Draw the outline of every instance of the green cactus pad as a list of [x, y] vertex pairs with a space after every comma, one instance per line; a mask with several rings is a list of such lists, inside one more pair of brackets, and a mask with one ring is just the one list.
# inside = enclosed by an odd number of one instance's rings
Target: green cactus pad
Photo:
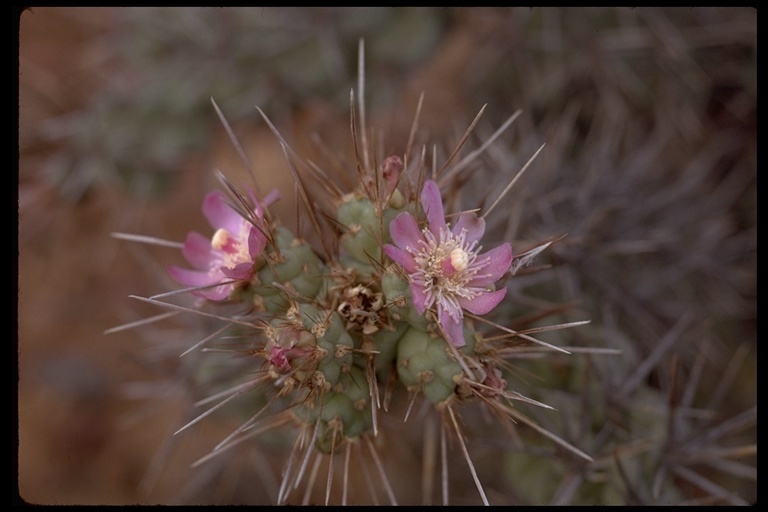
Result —
[[433, 403], [438, 404], [444, 401], [454, 394], [456, 383], [454, 379], [461, 375], [462, 371], [461, 366], [453, 358], [450, 353], [447, 341], [440, 337], [433, 337], [427, 332], [411, 327], [404, 334], [398, 343], [397, 362], [398, 375], [402, 383], [411, 390], [420, 390]]

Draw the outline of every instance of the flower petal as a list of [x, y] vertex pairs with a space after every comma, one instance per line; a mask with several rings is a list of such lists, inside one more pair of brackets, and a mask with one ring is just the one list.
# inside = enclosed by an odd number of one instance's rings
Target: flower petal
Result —
[[204, 297], [210, 300], [215, 301], [222, 301], [228, 298], [232, 291], [235, 286], [231, 284], [227, 284], [209, 289], [196, 291], [193, 294]]
[[[181, 284], [188, 286], [208, 286], [213, 285], [223, 280], [224, 276], [219, 274], [189, 270], [174, 266], [169, 266], [167, 270], [172, 277]], [[195, 290], [192, 294], [216, 301], [227, 299], [235, 285], [230, 283], [203, 290]]]
[[243, 280], [247, 280], [251, 278], [253, 274], [254, 267], [252, 262], [245, 262], [239, 264], [232, 268], [222, 267], [220, 269], [221, 273], [225, 276], [231, 279]]
[[261, 254], [266, 246], [266, 237], [258, 228], [251, 226], [250, 229], [248, 239], [249, 253], [252, 260], [253, 260], [260, 254]]
[[279, 200], [281, 196], [279, 189], [273, 189], [268, 193], [260, 203], [261, 205], [265, 207]]
[[187, 236], [182, 249], [182, 253], [186, 260], [194, 267], [201, 270], [208, 270], [218, 258], [211, 248], [211, 241], [200, 234], [196, 232], [190, 232]]
[[213, 190], [206, 195], [203, 202], [202, 209], [203, 213], [208, 220], [212, 227], [216, 229], [223, 228], [233, 234], [239, 233], [241, 224], [244, 220], [240, 215], [227, 204], [226, 197], [222, 191], [218, 190]]
[[264, 197], [263, 201], [259, 201], [256, 197], [253, 191], [249, 189], [248, 192], [250, 198], [254, 205], [254, 212], [259, 219], [263, 218], [264, 214], [264, 209], [273, 203], [280, 199], [280, 193], [278, 189], [273, 189]]
[[410, 248], [414, 250], [418, 249], [418, 243], [422, 238], [422, 234], [418, 227], [415, 218], [408, 212], [400, 212], [390, 223], [390, 234], [394, 243], [402, 249]]
[[511, 247], [509, 243], [505, 243], [497, 247], [482, 254], [478, 255], [473, 265], [477, 265], [479, 269], [475, 277], [469, 281], [468, 285], [474, 287], [478, 286], [483, 287], [494, 283], [503, 276], [503, 274], [509, 270], [513, 257]]
[[430, 230], [438, 241], [440, 238], [440, 231], [446, 229], [444, 210], [442, 200], [438, 186], [434, 181], [429, 180], [424, 183], [421, 196], [422, 206], [426, 214]]
[[492, 310], [502, 301], [506, 294], [507, 290], [506, 288], [501, 288], [503, 289], [481, 293], [477, 296], [471, 299], [467, 299], [462, 297], [457, 298], [462, 308], [472, 313], [478, 315], [484, 315]]
[[468, 245], [479, 240], [484, 233], [485, 227], [485, 220], [473, 213], [462, 213], [459, 217], [455, 225], [452, 230], [453, 234], [458, 236], [464, 228], [466, 231], [465, 240]]
[[215, 284], [222, 280], [221, 274], [202, 271], [190, 270], [175, 266], [169, 266], [167, 269], [170, 275], [179, 283], [188, 286], [205, 286]]
[[466, 344], [463, 331], [463, 320], [456, 322], [453, 320], [445, 309], [439, 307], [438, 316], [438, 321], [448, 339], [454, 346], [459, 347], [463, 346]]
[[425, 293], [425, 289], [422, 285], [412, 282], [411, 281], [410, 286], [412, 297], [413, 305], [419, 315], [424, 315], [425, 311], [432, 304], [428, 304], [428, 300]]
[[390, 244], [385, 244], [383, 248], [385, 254], [391, 259], [403, 267], [406, 273], [410, 274], [416, 271], [417, 267], [415, 260], [409, 253], [404, 250]]

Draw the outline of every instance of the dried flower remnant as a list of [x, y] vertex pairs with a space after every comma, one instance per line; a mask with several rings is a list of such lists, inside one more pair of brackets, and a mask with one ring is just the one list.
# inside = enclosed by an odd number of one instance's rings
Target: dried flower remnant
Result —
[[402, 267], [408, 277], [415, 307], [420, 315], [434, 306], [439, 324], [449, 340], [456, 346], [464, 346], [463, 322], [464, 310], [479, 315], [487, 314], [501, 302], [506, 294], [506, 288], [495, 290], [493, 286], [509, 269], [512, 262], [512, 251], [509, 243], [505, 243], [481, 255], [478, 243], [485, 230], [485, 220], [472, 213], [461, 213], [453, 229], [445, 220], [443, 204], [437, 184], [430, 180], [424, 184], [421, 196], [422, 204], [427, 216], [428, 225], [420, 230], [415, 218], [408, 212], [401, 213], [390, 223], [390, 233], [395, 245], [388, 244], [384, 246], [385, 253]]

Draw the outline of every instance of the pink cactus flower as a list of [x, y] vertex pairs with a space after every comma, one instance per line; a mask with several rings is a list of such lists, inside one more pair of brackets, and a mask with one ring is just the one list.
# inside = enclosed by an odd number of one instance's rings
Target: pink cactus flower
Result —
[[[196, 270], [191, 270], [173, 266], [168, 267], [169, 274], [181, 284], [194, 287], [212, 287], [193, 291], [197, 295], [216, 302], [227, 299], [238, 284], [250, 280], [254, 272], [254, 263], [256, 256], [262, 252], [266, 245], [265, 235], [249, 221], [228, 205], [224, 193], [218, 190], [214, 190], [206, 195], [201, 209], [211, 225], [216, 231], [210, 240], [196, 232], [191, 232], [187, 235], [182, 252], [185, 258]], [[256, 219], [263, 219], [263, 207], [275, 201], [279, 194], [273, 190], [262, 203], [254, 200], [254, 213]]]
[[436, 310], [437, 320], [448, 340], [456, 346], [464, 346], [463, 322], [464, 310], [477, 315], [483, 315], [494, 309], [505, 297], [506, 287], [496, 291], [492, 285], [510, 268], [512, 260], [511, 246], [507, 243], [481, 254], [478, 242], [485, 230], [485, 220], [473, 213], [461, 213], [452, 229], [445, 220], [443, 204], [437, 184], [433, 181], [427, 181], [422, 189], [421, 200], [427, 219], [427, 226], [420, 230], [415, 218], [409, 212], [401, 212], [390, 224], [390, 234], [395, 245], [387, 244], [383, 248], [386, 255], [401, 266], [408, 277], [414, 305], [418, 313], [423, 315], [430, 308]]

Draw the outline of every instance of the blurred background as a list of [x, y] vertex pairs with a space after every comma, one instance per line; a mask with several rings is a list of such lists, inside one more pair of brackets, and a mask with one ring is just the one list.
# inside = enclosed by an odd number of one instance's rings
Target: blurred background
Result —
[[[571, 303], [592, 323], [551, 339], [563, 345], [620, 349], [621, 356], [577, 356], [535, 369], [542, 380], [524, 392], [556, 406], [560, 414], [539, 417], [539, 421], [597, 459], [590, 467], [572, 467], [552, 448], [486, 453], [502, 466], [489, 477], [489, 497], [494, 504], [752, 504], [756, 499], [756, 9], [738, 8], [33, 8], [19, 14], [18, 337], [18, 494], [34, 504], [268, 503], [280, 470], [280, 452], [255, 454], [274, 461], [272, 474], [256, 464], [260, 486], [221, 469], [219, 480], [199, 476], [188, 467], [234, 428], [227, 420], [204, 422], [187, 432], [182, 449], [169, 442], [190, 391], [168, 376], [179, 374], [159, 348], [165, 338], [178, 354], [179, 330], [151, 331], [152, 340], [132, 330], [103, 334], [108, 329], [163, 312], [127, 296], [147, 296], [174, 288], [163, 266], [181, 262], [179, 251], [114, 240], [110, 232], [130, 232], [182, 242], [188, 230], [209, 230], [199, 207], [204, 193], [218, 185], [212, 170], [219, 169], [237, 183], [244, 177], [243, 166], [212, 105], [213, 98], [250, 156], [263, 191], [280, 186], [284, 198], [273, 210], [289, 227], [295, 224], [293, 186], [278, 144], [254, 106], [259, 106], [299, 152], [312, 158], [327, 148], [349, 151], [349, 93], [357, 84], [358, 40], [365, 39], [367, 113], [388, 153], [403, 153], [420, 93], [425, 95], [421, 124], [435, 141], [455, 143], [480, 109], [488, 105], [470, 143], [477, 146], [519, 108], [522, 114], [482, 158], [486, 168], [471, 172], [462, 193], [468, 205], [505, 185], [543, 142], [546, 148], [514, 189], [489, 232], [518, 246], [567, 233], [542, 259], [553, 267], [536, 278], [522, 277], [509, 296], [519, 305]], [[478, 501], [472, 482], [453, 502]], [[474, 460], [482, 467], [482, 447]]]

